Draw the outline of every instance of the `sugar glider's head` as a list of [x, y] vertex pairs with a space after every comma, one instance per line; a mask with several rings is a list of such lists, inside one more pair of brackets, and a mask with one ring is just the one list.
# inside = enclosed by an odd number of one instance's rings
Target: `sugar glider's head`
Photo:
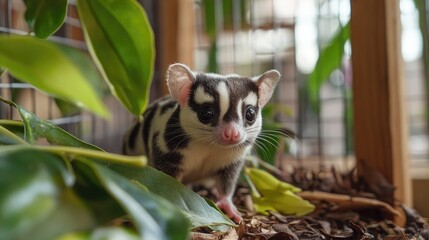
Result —
[[192, 138], [198, 141], [204, 141], [211, 144], [215, 144], [226, 147], [243, 147], [252, 145], [260, 132], [262, 124], [261, 111], [262, 107], [268, 102], [280, 77], [279, 71], [274, 70], [270, 70], [259, 76], [251, 78], [234, 75], [221, 75], [209, 73], [196, 73], [191, 71], [186, 65], [180, 64], [174, 64], [169, 67], [167, 74], [167, 83], [171, 95], [179, 104], [181, 109], [180, 122], [184, 130]]

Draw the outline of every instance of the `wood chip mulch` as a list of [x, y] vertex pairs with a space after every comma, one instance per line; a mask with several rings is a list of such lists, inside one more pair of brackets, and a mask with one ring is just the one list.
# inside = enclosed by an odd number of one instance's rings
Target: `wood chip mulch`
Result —
[[[396, 240], [414, 239], [418, 240], [429, 239], [429, 229], [428, 220], [422, 217], [413, 209], [388, 198], [395, 189], [376, 171], [367, 170], [364, 176], [357, 177], [356, 168], [344, 174], [338, 173], [334, 168], [316, 171], [296, 168], [290, 173], [276, 172], [278, 177], [303, 189], [301, 196], [316, 205], [316, 210], [309, 215], [300, 217], [283, 215], [279, 213], [271, 212], [266, 216], [253, 213], [249, 189], [243, 185], [238, 186], [234, 200], [240, 211], [244, 213], [243, 220], [237, 228], [233, 228], [227, 233], [214, 233], [206, 229], [199, 229], [192, 232], [190, 239], [195, 240], [210, 240], [214, 239], [229, 240], [290, 240], [323, 239], [345, 240], [360, 239], [379, 239]], [[209, 191], [200, 189], [200, 193], [210, 198]], [[393, 202], [395, 207], [385, 202]]]

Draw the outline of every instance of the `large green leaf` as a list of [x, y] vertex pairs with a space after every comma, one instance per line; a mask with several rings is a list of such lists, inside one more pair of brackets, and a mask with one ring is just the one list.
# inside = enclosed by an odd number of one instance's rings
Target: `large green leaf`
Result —
[[265, 195], [258, 197], [252, 196], [252, 198], [256, 212], [267, 215], [270, 213], [267, 211], [272, 211], [279, 212], [284, 214], [301, 216], [305, 215], [314, 211], [315, 207], [311, 203], [290, 191], [284, 191], [280, 192], [276, 191], [266, 191]]
[[119, 227], [118, 226], [114, 227], [107, 227], [99, 228], [93, 231], [89, 232], [81, 232], [69, 233], [59, 237], [55, 240], [119, 240], [117, 239], [124, 240], [141, 240], [141, 238], [135, 233], [130, 230], [123, 227]]
[[84, 159], [80, 159], [77, 161], [73, 161], [72, 164], [78, 170], [78, 174], [86, 173], [88, 179], [93, 179], [93, 182], [106, 190], [111, 197], [117, 201], [130, 217], [141, 236], [145, 239], [175, 239], [173, 240], [187, 239], [189, 224], [182, 214], [169, 202], [152, 194], [115, 172], [105, 167]]
[[214, 227], [223, 225], [223, 227], [216, 228], [216, 230], [226, 231], [228, 228], [224, 226], [233, 226], [235, 224], [210, 203], [170, 176], [150, 167], [139, 168], [116, 164], [111, 164], [109, 167], [119, 173], [131, 180], [136, 181], [147, 187], [152, 192], [168, 200], [175, 205], [180, 208], [190, 221], [192, 225], [192, 228], [196, 228], [206, 226]]
[[31, 144], [35, 144], [38, 139], [42, 138], [46, 139], [49, 143], [61, 146], [41, 146], [35, 147], [41, 150], [51, 152], [59, 155], [68, 154], [74, 156], [81, 156], [88, 157], [99, 160], [129, 164], [135, 166], [145, 166], [147, 163], [147, 158], [144, 156], [128, 156], [110, 153], [106, 153], [100, 148], [94, 145], [85, 142], [79, 139], [55, 125], [47, 121], [40, 120], [37, 116], [18, 105], [13, 102], [0, 98], [0, 100], [16, 108], [20, 114], [23, 122], [4, 120], [0, 120], [0, 135], [1, 137], [0, 142], [5, 139], [7, 144], [15, 143], [18, 144], [25, 144], [24, 140]]
[[101, 151], [103, 150], [94, 145], [85, 142], [77, 138], [64, 130], [53, 124], [47, 121], [42, 120], [32, 113], [27, 111], [20, 106], [10, 101], [3, 99], [0, 96], [0, 100], [15, 107], [18, 111], [22, 119], [22, 123], [15, 122], [15, 125], [23, 125], [24, 134], [24, 138], [28, 143], [33, 144], [40, 138], [44, 138], [52, 144], [67, 146], [72, 146], [81, 148], [97, 150]]
[[68, 0], [24, 0], [26, 6], [25, 19], [31, 30], [35, 32], [35, 35], [40, 38], [46, 38], [53, 34], [63, 23], [66, 17]]
[[262, 129], [261, 133], [258, 137], [258, 138], [254, 147], [256, 152], [259, 157], [259, 158], [272, 165], [275, 165], [275, 162], [278, 150], [280, 146], [279, 144], [281, 140], [281, 136], [282, 136], [281, 132], [278, 132], [276, 128], [269, 128], [267, 127]]
[[33, 149], [30, 146], [0, 146], [0, 239], [50, 239], [65, 232], [74, 231], [80, 231], [93, 227], [94, 223], [93, 219], [81, 201], [69, 188], [74, 182], [74, 176], [69, 172], [65, 161], [61, 158], [55, 155]]
[[295, 194], [296, 193], [302, 190], [288, 183], [279, 180], [267, 172], [263, 170], [255, 168], [246, 168], [245, 171], [247, 178], [250, 182], [255, 210], [259, 213], [264, 214], [268, 214], [268, 210], [289, 214], [294, 214], [300, 216], [307, 214], [315, 210], [315, 206], [306, 200]]
[[272, 191], [276, 191], [280, 192], [285, 191], [290, 191], [294, 193], [300, 192], [302, 190], [301, 189], [290, 184], [285, 182], [281, 181], [272, 175], [265, 171], [261, 169], [255, 168], [245, 168], [245, 172], [249, 177], [252, 182], [256, 188], [261, 194], [265, 194], [264, 190]]
[[149, 22], [145, 13], [141, 6], [134, 0], [111, 0], [107, 1], [99, 0], [78, 0], [77, 5], [80, 18], [90, 52], [94, 58], [98, 60], [99, 66], [107, 77], [114, 95], [135, 115], [140, 115], [145, 110], [148, 101], [150, 84], [154, 65], [154, 55], [155, 55], [153, 34]]
[[56, 97], [73, 103], [79, 106], [84, 107], [102, 116], [107, 116], [108, 112], [94, 89], [87, 76], [98, 76], [93, 72], [96, 69], [87, 67], [83, 70], [82, 65], [90, 67], [91, 63], [88, 58], [80, 57], [80, 61], [85, 61], [77, 65], [76, 55], [82, 55], [79, 51], [44, 40], [28, 36], [0, 36], [0, 66], [7, 68], [14, 76], [21, 80], [29, 83], [41, 90]]
[[344, 26], [340, 26], [339, 30], [330, 41], [327, 45], [321, 52], [315, 67], [308, 77], [308, 81], [306, 86], [309, 96], [311, 104], [315, 110], [319, 110], [319, 93], [321, 88], [328, 78], [333, 71], [341, 66], [342, 61], [344, 53], [344, 46], [346, 42], [349, 38], [349, 22]]
[[81, 111], [81, 109], [75, 105], [68, 102], [64, 101], [60, 99], [55, 98], [54, 101], [56, 105], [62, 116], [67, 117], [65, 116], [70, 116], [79, 114]]

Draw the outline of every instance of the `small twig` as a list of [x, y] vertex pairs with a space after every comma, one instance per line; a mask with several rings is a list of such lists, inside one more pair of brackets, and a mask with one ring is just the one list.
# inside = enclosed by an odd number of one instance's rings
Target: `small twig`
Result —
[[386, 212], [395, 216], [400, 216], [402, 215], [399, 211], [395, 209], [390, 205], [384, 202], [374, 199], [367, 198], [361, 197], [353, 197], [349, 195], [329, 193], [325, 192], [315, 191], [311, 192], [307, 191], [305, 191], [298, 193], [301, 197], [307, 200], [314, 201], [316, 200], [321, 201], [325, 201], [338, 204], [338, 207], [342, 209], [361, 209], [373, 207], [380, 207]]
[[282, 172], [276, 167], [268, 163], [267, 163], [259, 158], [257, 158], [258, 162], [258, 164], [262, 166], [268, 170], [278, 175], [279, 176], [283, 175], [282, 174]]

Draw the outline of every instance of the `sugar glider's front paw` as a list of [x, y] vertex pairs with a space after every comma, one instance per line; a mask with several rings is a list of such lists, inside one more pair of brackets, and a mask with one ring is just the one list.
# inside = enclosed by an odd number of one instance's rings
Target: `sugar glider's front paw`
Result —
[[233, 204], [231, 199], [227, 197], [222, 197], [216, 204], [220, 209], [224, 211], [224, 213], [236, 223], [238, 224], [242, 219], [241, 215]]

